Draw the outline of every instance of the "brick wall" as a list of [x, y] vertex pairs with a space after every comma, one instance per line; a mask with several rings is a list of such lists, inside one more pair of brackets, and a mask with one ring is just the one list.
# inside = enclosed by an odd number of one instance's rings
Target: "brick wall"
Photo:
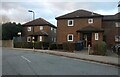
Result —
[[[80, 19], [74, 19], [74, 26], [68, 26], [68, 19], [63, 19], [57, 20], [57, 43], [60, 43], [67, 42], [67, 35], [69, 34], [73, 34], [74, 36], [74, 41], [72, 42], [74, 42], [78, 41], [78, 37], [79, 39], [77, 32], [75, 32], [81, 28], [85, 27], [89, 25], [88, 22], [88, 18], [82, 18]], [[93, 21], [94, 23], [90, 25], [92, 25], [97, 28], [101, 28], [102, 23], [101, 22], [101, 18], [92, 18], [95, 20]]]

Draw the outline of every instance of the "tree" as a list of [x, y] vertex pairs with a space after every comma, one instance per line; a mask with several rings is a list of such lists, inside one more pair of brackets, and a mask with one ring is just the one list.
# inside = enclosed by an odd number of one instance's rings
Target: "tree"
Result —
[[17, 33], [22, 31], [22, 26], [19, 22], [19, 24], [16, 24], [14, 21], [13, 23], [9, 22], [10, 23], [6, 23], [2, 24], [2, 40], [12, 40], [14, 36], [15, 37], [18, 36]]

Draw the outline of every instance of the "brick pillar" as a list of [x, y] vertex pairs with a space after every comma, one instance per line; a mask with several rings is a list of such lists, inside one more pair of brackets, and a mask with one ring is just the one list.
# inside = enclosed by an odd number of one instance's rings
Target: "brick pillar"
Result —
[[78, 31], [77, 36], [77, 41], [80, 40], [80, 33]]

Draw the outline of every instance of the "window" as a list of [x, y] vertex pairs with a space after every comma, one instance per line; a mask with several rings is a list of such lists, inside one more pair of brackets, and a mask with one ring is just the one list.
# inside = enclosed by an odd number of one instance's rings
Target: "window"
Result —
[[115, 38], [115, 42], [120, 42], [120, 36], [116, 35]]
[[40, 26], [40, 30], [43, 30], [43, 26]]
[[54, 40], [54, 38], [52, 36], [51, 39], [52, 43]]
[[95, 40], [98, 40], [99, 36], [98, 33], [95, 33]]
[[88, 19], [88, 23], [91, 24], [93, 23], [93, 19]]
[[42, 41], [42, 36], [40, 36], [40, 41]]
[[54, 29], [54, 33], [56, 33], [56, 29]]
[[73, 26], [74, 23], [73, 20], [68, 20], [68, 26]]
[[69, 41], [73, 41], [73, 34], [68, 34], [67, 39]]
[[115, 25], [116, 27], [120, 27], [120, 23], [116, 22]]
[[56, 38], [54, 38], [54, 42], [56, 42]]
[[51, 27], [51, 32], [53, 29], [53, 27]]
[[27, 37], [27, 42], [31, 42], [31, 37]]
[[27, 31], [31, 31], [31, 27], [27, 27]]

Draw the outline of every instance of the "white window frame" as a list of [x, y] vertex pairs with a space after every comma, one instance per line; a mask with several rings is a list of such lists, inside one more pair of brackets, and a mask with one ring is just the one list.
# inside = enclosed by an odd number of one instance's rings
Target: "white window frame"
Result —
[[88, 20], [88, 24], [93, 24], [93, 19], [91, 18], [89, 19]]
[[39, 37], [41, 43], [42, 40], [42, 36]]
[[[67, 41], [71, 41], [72, 43], [73, 39], [73, 34], [68, 34], [67, 37]], [[69, 39], [69, 36], [72, 36], [72, 40]]]
[[54, 33], [56, 33], [56, 29], [54, 27]]
[[99, 40], [99, 33], [95, 33], [95, 40]]
[[54, 42], [56, 42], [56, 38], [54, 38]]
[[53, 27], [51, 27], [51, 32], [53, 29]]
[[27, 31], [31, 31], [31, 27], [27, 27]]
[[[71, 19], [71, 20], [68, 20], [68, 26], [74, 26], [74, 20]], [[72, 24], [69, 24], [69, 22], [71, 22], [72, 21]]]
[[120, 42], [120, 36], [118, 35], [116, 35], [115, 38], [115, 42]]
[[[27, 37], [27, 42], [31, 42], [31, 37]], [[29, 41], [29, 39], [30, 39], [30, 40]]]
[[43, 26], [40, 26], [40, 30], [43, 30]]
[[118, 22], [116, 22], [115, 25], [116, 27], [120, 27], [120, 23]]

